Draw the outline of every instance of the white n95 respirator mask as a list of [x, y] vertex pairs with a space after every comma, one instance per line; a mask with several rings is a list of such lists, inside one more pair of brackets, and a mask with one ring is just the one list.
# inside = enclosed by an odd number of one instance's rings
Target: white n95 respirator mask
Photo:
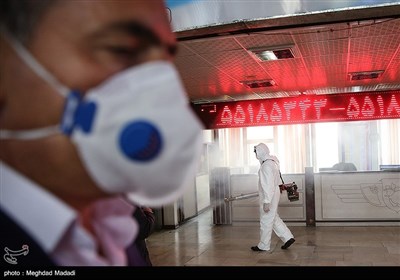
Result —
[[0, 139], [35, 139], [49, 136], [55, 133], [63, 133], [69, 136], [76, 146], [86, 169], [100, 188], [109, 193], [126, 193], [133, 202], [140, 205], [157, 206], [172, 202], [182, 195], [185, 186], [194, 178], [200, 156], [202, 141], [201, 135], [202, 127], [190, 107], [178, 74], [172, 63], [164, 61], [153, 61], [127, 69], [115, 75], [100, 85], [90, 90], [83, 96], [78, 92], [70, 90], [60, 83], [19, 43], [12, 38], [6, 37], [20, 57], [31, 67], [34, 72], [56, 88], [58, 92], [66, 96], [65, 108], [60, 126], [43, 128], [26, 131], [1, 130]]

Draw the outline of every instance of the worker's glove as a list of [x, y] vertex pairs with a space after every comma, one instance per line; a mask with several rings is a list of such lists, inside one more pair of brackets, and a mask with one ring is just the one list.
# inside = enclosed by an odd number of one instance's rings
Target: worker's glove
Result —
[[263, 210], [266, 214], [267, 213], [270, 211], [270, 204], [268, 203], [263, 203]]

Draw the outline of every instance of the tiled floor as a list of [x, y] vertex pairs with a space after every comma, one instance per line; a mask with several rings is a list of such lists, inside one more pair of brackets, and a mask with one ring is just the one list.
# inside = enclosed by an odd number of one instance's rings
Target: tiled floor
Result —
[[254, 252], [249, 249], [258, 243], [259, 233], [259, 226], [235, 226], [223, 225], [216, 226], [212, 224], [212, 211], [208, 210], [175, 230], [163, 230], [153, 233], [147, 241], [149, 251], [154, 266], [400, 266], [400, 227], [315, 227], [289, 226], [297, 241], [287, 250], [280, 249], [282, 243], [273, 232], [272, 245], [273, 253], [259, 252]]

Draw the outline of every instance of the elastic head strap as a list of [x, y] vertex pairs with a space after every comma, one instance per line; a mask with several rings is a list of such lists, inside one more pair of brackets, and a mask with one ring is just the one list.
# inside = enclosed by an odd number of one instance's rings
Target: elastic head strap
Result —
[[34, 140], [54, 135], [60, 134], [61, 132], [60, 127], [57, 125], [53, 126], [52, 126], [27, 130], [9, 130], [1, 129], [0, 132], [0, 139], [3, 140], [8, 140], [12, 139], [19, 140]]
[[52, 86], [56, 89], [58, 93], [65, 97], [68, 95], [69, 89], [59, 82], [57, 78], [51, 74], [48, 70], [44, 68], [30, 52], [18, 41], [3, 28], [1, 27], [0, 32], [7, 41], [12, 47], [17, 54], [31, 69], [35, 73], [41, 78]]

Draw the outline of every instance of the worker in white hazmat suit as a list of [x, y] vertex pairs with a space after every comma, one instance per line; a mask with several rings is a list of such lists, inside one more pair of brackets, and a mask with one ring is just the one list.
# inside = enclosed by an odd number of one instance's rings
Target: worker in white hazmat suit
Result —
[[279, 238], [285, 243], [281, 248], [286, 249], [295, 242], [294, 236], [279, 216], [277, 211], [280, 198], [280, 191], [279, 187], [280, 181], [279, 161], [276, 156], [271, 155], [268, 147], [265, 143], [261, 143], [254, 147], [254, 151], [258, 160], [259, 160], [261, 165], [258, 173], [259, 177], [259, 181], [258, 185], [259, 189], [260, 217], [260, 241], [258, 245], [250, 248], [254, 251], [269, 251], [270, 249], [272, 230], [276, 233]]

